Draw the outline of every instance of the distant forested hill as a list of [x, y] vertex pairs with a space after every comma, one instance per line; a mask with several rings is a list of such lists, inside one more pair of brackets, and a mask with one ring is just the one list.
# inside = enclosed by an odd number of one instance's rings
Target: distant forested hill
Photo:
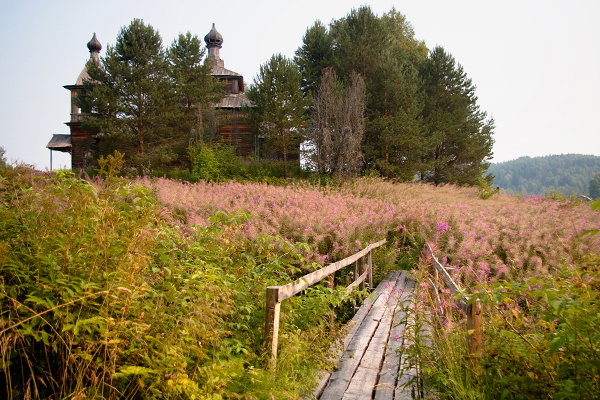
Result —
[[517, 192], [523, 195], [545, 194], [554, 189], [559, 191], [566, 195], [573, 193], [578, 194], [588, 194], [590, 181], [596, 173], [600, 173], [600, 156], [574, 154], [554, 155], [540, 157], [522, 157], [515, 160], [499, 163], [492, 163], [488, 171], [495, 176], [493, 184], [511, 192]]

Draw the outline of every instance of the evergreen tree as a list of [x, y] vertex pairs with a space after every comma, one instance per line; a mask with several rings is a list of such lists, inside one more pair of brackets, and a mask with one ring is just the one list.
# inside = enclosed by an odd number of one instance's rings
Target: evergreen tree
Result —
[[595, 200], [600, 200], [600, 173], [597, 173], [592, 179], [589, 184], [589, 193], [591, 198]]
[[257, 107], [249, 109], [251, 125], [264, 136], [266, 145], [271, 149], [281, 154], [284, 162], [284, 170], [287, 178], [287, 161], [290, 155], [299, 155], [299, 147], [304, 138], [303, 132], [305, 128], [306, 121], [305, 110], [311, 102], [304, 97], [300, 87], [300, 73], [293, 61], [279, 54], [272, 56], [268, 62], [260, 66], [260, 70], [249, 89], [246, 95]]
[[379, 101], [371, 107], [371, 121], [369, 125], [368, 138], [364, 143], [364, 151], [370, 161], [371, 167], [377, 168], [384, 176], [397, 178], [407, 181], [413, 180], [416, 174], [421, 168], [421, 155], [426, 151], [428, 143], [423, 140], [423, 132], [420, 114], [422, 107], [422, 97], [419, 91], [419, 78], [417, 69], [406, 60], [407, 56], [406, 50], [400, 46], [395, 46], [383, 53], [375, 78], [371, 82], [374, 91], [380, 93]]
[[187, 146], [202, 143], [204, 131], [208, 129], [208, 122], [212, 109], [211, 103], [215, 103], [222, 99], [225, 93], [222, 89], [223, 84], [211, 76], [211, 63], [205, 56], [205, 51], [198, 37], [188, 32], [184, 35], [180, 34], [168, 50], [169, 72], [174, 84], [174, 88], [178, 103], [181, 108], [181, 116], [174, 121], [174, 129], [181, 133], [178, 137], [180, 139], [178, 144], [175, 148], [179, 161], [189, 163], [187, 152]]
[[[420, 68], [421, 92], [424, 98], [424, 106], [421, 113], [423, 122], [424, 139], [431, 148], [422, 157], [422, 164], [420, 172], [420, 180], [437, 184], [443, 183], [476, 184], [481, 175], [489, 166], [488, 160], [492, 158], [493, 134], [493, 120], [486, 120], [487, 113], [480, 111], [475, 94], [475, 87], [464, 71], [461, 65], [456, 63], [453, 57], [439, 46], [431, 51], [430, 55]], [[487, 176], [489, 182], [493, 177]]]
[[419, 99], [417, 95], [417, 67], [427, 56], [427, 49], [424, 42], [415, 39], [413, 28], [403, 15], [393, 8], [379, 18], [367, 5], [351, 11], [346, 17], [331, 22], [328, 32], [320, 22], [307, 30], [303, 43], [296, 53], [296, 61], [307, 84], [313, 91], [318, 84], [323, 68], [333, 66], [337, 76], [345, 83], [353, 72], [360, 74], [365, 81], [367, 106], [366, 111], [367, 123], [363, 143], [363, 149], [368, 167], [377, 168], [385, 175], [411, 180], [417, 172], [415, 162], [407, 159], [416, 157], [415, 148], [421, 145], [418, 125]]
[[333, 40], [326, 27], [318, 19], [313, 26], [308, 28], [303, 38], [303, 44], [296, 52], [295, 61], [298, 66], [301, 73], [301, 88], [305, 95], [315, 92], [320, 83], [323, 69], [333, 66]]
[[84, 122], [84, 127], [101, 134], [102, 153], [111, 153], [114, 149], [118, 149], [126, 154], [127, 163], [134, 167], [147, 170], [165, 167], [178, 157], [172, 143], [181, 143], [181, 134], [171, 124], [181, 114], [172, 80], [169, 75], [169, 66], [159, 33], [139, 19], [135, 19], [129, 26], [121, 29], [114, 47], [109, 45], [101, 67], [92, 61], [88, 62], [88, 72], [91, 79], [84, 83], [86, 96], [81, 96], [80, 104], [84, 112], [91, 113], [92, 117]]

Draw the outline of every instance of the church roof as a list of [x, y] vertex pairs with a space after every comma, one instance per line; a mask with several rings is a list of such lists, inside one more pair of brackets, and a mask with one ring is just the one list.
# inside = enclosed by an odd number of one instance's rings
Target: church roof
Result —
[[215, 104], [215, 108], [240, 108], [244, 106], [254, 107], [254, 103], [253, 103], [248, 99], [246, 97], [242, 92], [237, 94], [229, 94], [224, 97], [219, 103]]
[[46, 147], [51, 150], [55, 150], [65, 152], [70, 152], [72, 146], [71, 143], [71, 138], [69, 134], [54, 134], [52, 138], [48, 143]]
[[226, 68], [215, 65], [213, 65], [211, 75], [214, 76], [221, 76], [225, 77], [226, 76], [232, 76], [241, 77], [242, 75], [240, 74], [227, 69]]

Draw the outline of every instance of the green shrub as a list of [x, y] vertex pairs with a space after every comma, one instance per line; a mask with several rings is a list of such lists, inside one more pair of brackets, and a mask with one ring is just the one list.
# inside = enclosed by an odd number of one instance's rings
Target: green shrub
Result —
[[51, 177], [21, 167], [3, 170], [0, 176], [0, 359], [0, 398], [66, 398], [199, 399], [284, 397], [308, 388], [315, 380], [317, 369], [326, 367], [326, 355], [334, 335], [325, 334], [329, 298], [320, 286], [284, 304], [280, 334], [280, 363], [275, 381], [266, 366], [263, 342], [264, 312], [264, 287], [286, 283], [318, 266], [303, 259], [304, 245], [295, 245], [276, 237], [261, 237], [251, 242], [239, 233], [249, 216], [217, 213], [206, 228], [180, 226], [147, 189], [120, 178], [91, 181], [78, 179], [68, 171], [60, 171]]
[[472, 296], [484, 302], [484, 344], [481, 356], [477, 358], [468, 354], [466, 343], [467, 334], [464, 315], [451, 306], [445, 310], [451, 312], [440, 318], [438, 311], [427, 313], [428, 303], [434, 304], [428, 291], [423, 289], [431, 282], [424, 276], [419, 277], [422, 283], [417, 289], [418, 307], [406, 309], [410, 322], [406, 331], [412, 343], [404, 352], [405, 356], [419, 371], [427, 386], [435, 388], [440, 398], [465, 399], [597, 399], [600, 388], [600, 257], [590, 254], [580, 265], [564, 266], [554, 274], [540, 279], [530, 278], [523, 282], [499, 282], [489, 287], [482, 287]]

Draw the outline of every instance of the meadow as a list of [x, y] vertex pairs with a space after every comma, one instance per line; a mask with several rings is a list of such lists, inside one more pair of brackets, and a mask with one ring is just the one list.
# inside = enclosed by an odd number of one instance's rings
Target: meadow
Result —
[[[554, 330], [536, 321], [542, 332], [524, 332], [528, 319], [543, 320], [542, 295], [535, 298], [540, 309], [523, 307], [523, 288], [510, 285], [537, 280], [532, 289], [561, 294], [577, 276], [581, 291], [596, 284], [600, 235], [582, 234], [585, 230], [600, 228], [600, 215], [587, 205], [564, 199], [496, 195], [484, 201], [476, 188], [397, 183], [366, 177], [334, 187], [291, 181], [283, 187], [257, 183], [186, 183], [165, 179], [106, 179], [82, 180], [65, 171], [50, 176], [21, 167], [2, 170], [0, 185], [1, 202], [0, 262], [2, 266], [0, 352], [3, 373], [0, 388], [3, 398], [179, 398], [202, 399], [237, 398], [295, 398], [314, 384], [317, 370], [331, 367], [326, 360], [327, 350], [341, 332], [327, 329], [331, 291], [320, 285], [283, 305], [277, 374], [268, 371], [262, 342], [265, 286], [285, 283], [326, 263], [338, 260], [385, 237], [390, 245], [376, 254], [374, 275], [381, 276], [393, 268], [413, 269], [416, 277], [425, 281], [426, 258], [420, 251], [427, 242], [465, 291], [486, 301], [488, 349], [476, 366], [465, 357], [463, 317], [457, 311], [434, 331], [434, 344], [425, 348], [419, 339], [406, 351], [444, 395], [457, 388], [441, 379], [447, 375], [474, 398], [486, 398], [475, 389], [496, 379], [494, 373], [517, 373], [500, 364], [494, 339], [515, 335], [515, 353], [522, 336], [560, 333], [560, 314]], [[517, 313], [519, 320], [491, 319], [504, 304]], [[569, 354], [570, 336], [549, 357]], [[531, 385], [548, 377], [537, 370], [526, 376]], [[522, 381], [512, 379], [494, 388], [498, 394]], [[546, 387], [539, 383], [535, 392], [557, 389], [550, 378]], [[588, 380], [592, 388], [598, 383], [597, 365]], [[594, 298], [585, 303], [587, 312], [597, 311]], [[443, 350], [444, 343], [459, 343], [453, 353]], [[547, 277], [556, 277], [552, 291], [544, 287]], [[597, 348], [592, 345], [592, 367]], [[573, 304], [562, 309], [581, 310]], [[525, 352], [521, 360], [532, 363]], [[528, 350], [542, 363], [535, 350]]]

